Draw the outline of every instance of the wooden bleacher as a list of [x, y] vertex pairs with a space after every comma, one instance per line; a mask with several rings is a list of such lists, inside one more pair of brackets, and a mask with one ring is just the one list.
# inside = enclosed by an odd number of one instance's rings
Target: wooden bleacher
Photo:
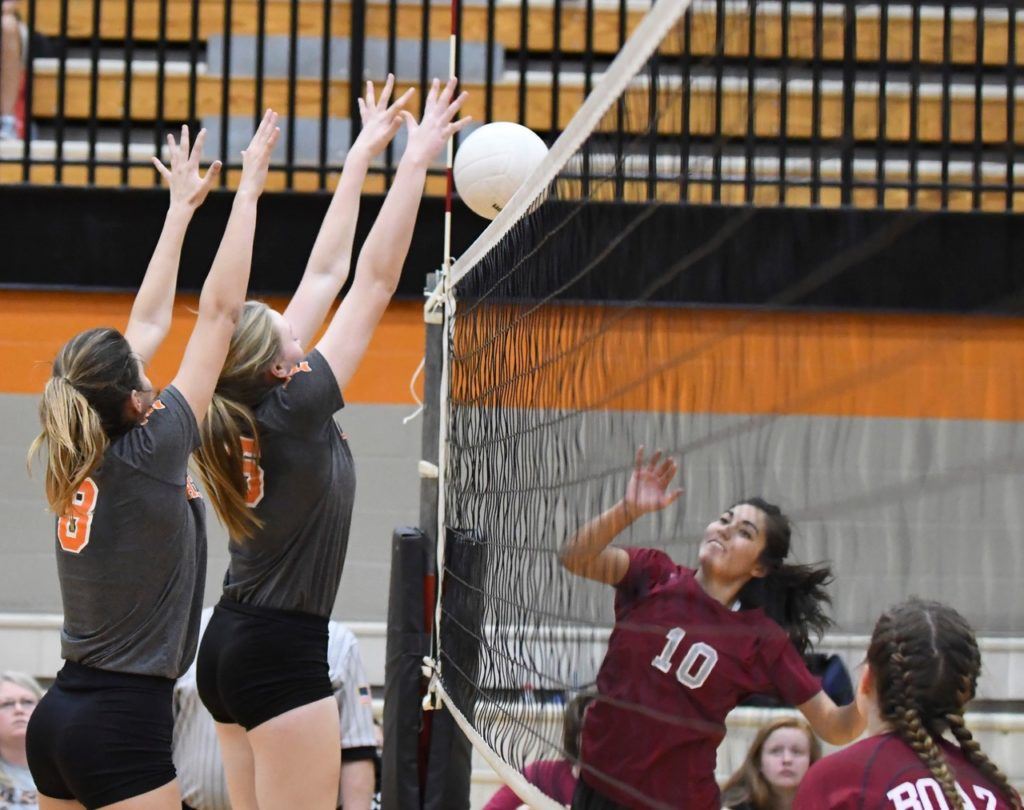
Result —
[[[772, 60], [782, 55], [782, 17], [779, 3], [763, 3], [756, 25], [756, 56]], [[790, 12], [788, 52], [791, 59], [814, 59], [814, 22], [809, 3], [794, 4]], [[984, 65], [1006, 65], [1008, 58], [1008, 15], [996, 8], [984, 15]], [[614, 54], [620, 46], [618, 4], [596, 0], [594, 19], [593, 48], [597, 54]], [[713, 2], [694, 2], [691, 52], [698, 58], [717, 53], [716, 12]], [[909, 62], [912, 57], [912, 17], [907, 5], [889, 11], [887, 48], [890, 61]], [[542, 52], [554, 48], [554, 3], [529, 0], [528, 50]], [[857, 9], [857, 61], [876, 61], [880, 56], [881, 13], [876, 5]], [[749, 14], [733, 5], [727, 12], [721, 54], [727, 58], [745, 58], [748, 54]], [[843, 4], [829, 3], [823, 20], [821, 59], [842, 62], [845, 29]], [[921, 14], [920, 62], [942, 63], [944, 35], [942, 16], [934, 5]], [[586, 12], [583, 3], [563, 5], [559, 46], [564, 52], [579, 53], [585, 49]], [[952, 21], [951, 58], [954, 65], [976, 64], [976, 21], [958, 13]], [[498, 0], [495, 10], [495, 41], [509, 50], [520, 48], [520, 1]], [[192, 24], [192, 0], [167, 0], [166, 41], [182, 43], [190, 40]], [[126, 0], [100, 0], [100, 35], [105, 41], [126, 39]], [[151, 42], [159, 37], [160, 0], [134, 0], [133, 37]], [[224, 32], [224, 0], [199, 0], [199, 39]], [[322, 36], [324, 14], [322, 0], [300, 0], [297, 32], [299, 36]], [[462, 38], [483, 43], [487, 38], [487, 6], [463, 4]], [[256, 34], [259, 3], [255, 0], [232, 0], [232, 34]], [[290, 31], [291, 0], [266, 0], [265, 22], [267, 35], [287, 35]], [[93, 30], [93, 3], [69, 3], [67, 27], [69, 37], [89, 39]], [[60, 35], [60, 0], [37, 0], [36, 29], [45, 35]], [[402, 37], [419, 38], [422, 28], [422, 10], [418, 4], [398, 3], [396, 21]], [[388, 3], [370, 0], [366, 6], [366, 32], [369, 37], [387, 37], [389, 29]], [[429, 17], [431, 39], [448, 39], [450, 3], [432, 4]], [[347, 1], [331, 3], [332, 37], [350, 36], [351, 6]], [[1016, 20], [1018, 65], [1024, 61], [1024, 12]], [[626, 33], [630, 33], [644, 16], [642, 10], [634, 5], [627, 16]], [[27, 14], [27, 0], [21, 0], [23, 14]], [[965, 2], [962, 7], [973, 10], [973, 4]]]
[[[885, 143], [883, 162], [858, 160], [853, 172], [855, 181], [869, 183], [880, 175], [897, 183], [911, 175], [904, 152], [975, 148], [975, 116], [982, 122], [978, 147], [993, 155], [979, 172], [962, 159], [950, 166], [947, 179], [954, 185], [970, 184], [978, 174], [988, 187], [978, 196], [957, 189], [947, 195], [947, 207], [1005, 210], [1006, 144], [1012, 130], [1014, 143], [1024, 142], [1024, 91], [1008, 102], [1006, 84], [986, 83], [981, 89], [978, 116], [975, 74], [1007, 67], [1010, 16], [1004, 8], [984, 11], [980, 60], [974, 4], [954, 8], [947, 44], [942, 11], [932, 6], [919, 11], [918, 69], [925, 75], [915, 89], [910, 85], [913, 15], [909, 6], [891, 6], [887, 21], [884, 129], [876, 64], [881, 51], [882, 18], [878, 5], [856, 8], [856, 53], [844, 59], [845, 5], [827, 4], [821, 20], [820, 52], [815, 59], [815, 22], [810, 4], [792, 4], [785, 39], [780, 3], [760, 3], [755, 23], [754, 54], [761, 63], [752, 93], [749, 86], [750, 17], [742, 4], [726, 3], [722, 36], [717, 36], [715, 3], [696, 2], [691, 27], [689, 135], [724, 145], [747, 139], [749, 121], [753, 122], [755, 177], [770, 182], [778, 176], [779, 139], [800, 143], [820, 138], [819, 170], [786, 171], [786, 189], [771, 184], [757, 187], [753, 200], [762, 204], [811, 204], [811, 176], [824, 180], [816, 204], [840, 205], [834, 142], [842, 137], [846, 92], [836, 72], [852, 67], [857, 76], [852, 103], [852, 139], [868, 150]], [[36, 59], [33, 75], [33, 117], [41, 122], [57, 117], [61, 68], [65, 71], [64, 121], [84, 123], [95, 109], [100, 124], [119, 125], [125, 115], [125, 82], [131, 71], [130, 119], [143, 132], [157, 122], [221, 119], [224, 86], [218, 61], [204, 62], [206, 45], [224, 34], [224, 0], [197, 0], [201, 59], [193, 69], [181, 52], [159, 71], [155, 61], [101, 58], [96, 65], [97, 97], [92, 99], [93, 63], [89, 58]], [[558, 51], [577, 62], [557, 78], [534, 63], [525, 77], [525, 125], [543, 132], [564, 127], [584, 98], [584, 78], [577, 58], [585, 43], [586, 9], [582, 3], [563, 5]], [[164, 33], [168, 42], [185, 46], [193, 35], [192, 0], [166, 0], [166, 17], [161, 25], [159, 0], [135, 0], [132, 15], [132, 39], [143, 44]], [[323, 102], [320, 79], [298, 75], [292, 99], [287, 77], [267, 74], [262, 83], [262, 104], [285, 111], [291, 101], [298, 119], [318, 119]], [[62, 26], [60, 0], [37, 0], [35, 26], [39, 32], [55, 37], [62, 30], [85, 47], [95, 30], [92, 3], [71, 3]], [[514, 58], [498, 74], [491, 98], [493, 120], [519, 120], [521, 79]], [[618, 3], [594, 2], [593, 45], [597, 59], [607, 61], [620, 42]], [[528, 44], [532, 59], [555, 48], [553, 3], [529, 0]], [[520, 1], [498, 0], [494, 8], [495, 42], [509, 54], [520, 48]], [[106, 49], [127, 38], [127, 0], [101, 0], [98, 31]], [[250, 75], [230, 77], [227, 116], [251, 117], [256, 106], [257, 81]], [[98, 165], [91, 178], [98, 185], [153, 185], [154, 174], [146, 165], [128, 169]], [[291, 0], [265, 0], [265, 35], [286, 38], [291, 30]], [[235, 0], [231, 7], [231, 35], [250, 38], [257, 32], [257, 0]], [[297, 34], [303, 37], [321, 36], [324, 22], [324, 0], [299, 0]], [[486, 43], [488, 12], [485, 4], [463, 5], [463, 41]], [[56, 148], [45, 136], [32, 146], [31, 182], [53, 183], [58, 173], [45, 156]], [[400, 3], [393, 9], [401, 38], [419, 38], [424, 10], [419, 5]], [[637, 133], [646, 127], [648, 95], [641, 89], [627, 93], [626, 131]], [[348, 119], [350, 86], [345, 78], [331, 79], [326, 107], [333, 118]], [[391, 14], [388, 3], [368, 2], [366, 8], [366, 37], [386, 38]], [[709, 200], [712, 187], [699, 156], [691, 160], [687, 199]], [[727, 203], [744, 201], [743, 166], [724, 176], [719, 199]], [[331, 3], [331, 36], [348, 37], [352, 11], [348, 1]], [[433, 39], [447, 39], [448, 3], [430, 6], [429, 27]], [[928, 184], [939, 184], [943, 174], [932, 154], [918, 155], [917, 178]], [[464, 83], [472, 95], [466, 112], [484, 121], [485, 87], [480, 79]], [[319, 172], [300, 167], [292, 173], [295, 189], [318, 188]], [[941, 207], [943, 194], [931, 187], [919, 192], [914, 203], [923, 208]], [[86, 167], [70, 165], [61, 170], [61, 183], [89, 182]], [[874, 188], [859, 188], [853, 192], [853, 205], [873, 207], [880, 203]], [[883, 194], [883, 206], [907, 206], [911, 194], [896, 187]], [[626, 177], [626, 199], [645, 199], [648, 184]], [[936, 69], [947, 50], [956, 72], [945, 87]], [[0, 163], [0, 182], [21, 181], [22, 166]], [[1016, 59], [1024, 61], [1024, 15], [1016, 16]], [[658, 198], [679, 199], [679, 183], [657, 183]], [[106, 144], [96, 152], [101, 162], [119, 160], [121, 151]], [[659, 129], [665, 135], [678, 134], [680, 118], [669, 116]], [[643, 10], [633, 5], [626, 21], [627, 33], [640, 21]], [[667, 62], [680, 61], [678, 42], [662, 50]], [[64, 143], [65, 159], [84, 154], [80, 144]], [[20, 158], [21, 152], [3, 143], [0, 159]], [[285, 172], [275, 171], [270, 187], [284, 187]], [[444, 182], [432, 177], [427, 193], [441, 193]], [[785, 85], [779, 76], [783, 49], [788, 55]], [[1024, 194], [1009, 201], [1015, 210], [1024, 202]], [[552, 105], [557, 92], [558, 118], [553, 122]]]

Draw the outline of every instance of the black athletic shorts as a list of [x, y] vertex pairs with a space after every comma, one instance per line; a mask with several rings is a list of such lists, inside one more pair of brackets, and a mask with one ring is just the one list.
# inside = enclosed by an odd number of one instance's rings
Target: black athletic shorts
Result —
[[172, 700], [174, 681], [166, 678], [106, 671], [67, 661], [33, 713], [28, 726], [26, 744], [29, 767], [38, 792], [53, 799], [76, 800], [91, 810], [147, 793], [176, 779], [172, 756], [173, 715]]
[[252, 606], [222, 598], [214, 610], [200, 645], [197, 662], [197, 687], [201, 700], [217, 722], [238, 724], [249, 730], [283, 713], [333, 695], [327, 661], [328, 619], [303, 613]]
[[627, 810], [624, 806], [617, 803], [608, 798], [589, 785], [580, 778], [575, 789], [571, 806], [571, 810]]

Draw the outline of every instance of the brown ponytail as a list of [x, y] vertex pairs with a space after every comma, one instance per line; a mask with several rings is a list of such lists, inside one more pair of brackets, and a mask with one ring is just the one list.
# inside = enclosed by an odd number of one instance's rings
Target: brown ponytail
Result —
[[196, 468], [214, 508], [233, 540], [248, 539], [262, 524], [247, 504], [247, 485], [242, 440], [244, 436], [253, 440], [252, 464], [259, 464], [259, 436], [253, 410], [260, 401], [278, 382], [268, 372], [282, 349], [267, 304], [250, 300], [244, 306], [242, 315], [231, 339], [226, 360], [207, 414], [201, 428], [201, 445], [195, 454]]
[[982, 752], [963, 720], [963, 706], [974, 696], [981, 667], [980, 652], [973, 632], [964, 618], [951, 607], [936, 602], [913, 599], [887, 611], [876, 623], [867, 659], [875, 678], [881, 715], [915, 752], [941, 786], [948, 804], [957, 810], [963, 810], [963, 804], [957, 790], [954, 777], [937, 743], [945, 728], [949, 728], [959, 742], [966, 758], [1000, 789], [1011, 806], [1020, 809], [1020, 801], [1004, 774]]
[[100, 463], [111, 439], [127, 431], [134, 423], [125, 416], [125, 404], [133, 390], [141, 390], [143, 386], [138, 362], [124, 337], [114, 329], [100, 328], [80, 333], [63, 346], [53, 364], [53, 374], [46, 384], [39, 409], [42, 430], [29, 447], [28, 460], [30, 467], [33, 456], [46, 444], [45, 492], [51, 510], [58, 515], [66, 514], [79, 487]]

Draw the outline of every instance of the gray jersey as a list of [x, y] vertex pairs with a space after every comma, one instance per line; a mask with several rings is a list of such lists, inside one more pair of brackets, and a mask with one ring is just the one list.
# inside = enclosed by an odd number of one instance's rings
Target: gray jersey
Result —
[[[231, 810], [214, 721], [200, 700], [196, 683], [196, 666], [194, 661], [189, 669], [176, 683], [174, 690], [174, 713], [173, 758], [183, 801], [196, 810]], [[370, 690], [365, 675], [356, 637], [348, 628], [336, 621], [328, 623], [329, 636], [327, 657], [332, 688], [339, 706], [341, 731], [342, 761], [345, 762], [345, 749], [372, 747], [376, 745]], [[214, 609], [208, 607], [202, 611], [201, 631], [205, 630]]]
[[295, 370], [289, 382], [276, 388], [254, 409], [259, 431], [259, 460], [247, 460], [248, 502], [264, 524], [249, 540], [229, 542], [230, 561], [224, 584], [224, 595], [240, 603], [330, 617], [340, 580], [347, 546], [355, 489], [355, 478], [351, 452], [332, 415], [344, 405], [334, 374], [321, 354], [314, 350]]
[[206, 565], [205, 509], [198, 491], [186, 475], [189, 456], [199, 443], [198, 425], [190, 408], [179, 392], [171, 386], [164, 390], [145, 421], [111, 442], [98, 469], [79, 488], [71, 513], [57, 519], [57, 564], [63, 603], [62, 658], [110, 671], [176, 678], [186, 670], [196, 651]]

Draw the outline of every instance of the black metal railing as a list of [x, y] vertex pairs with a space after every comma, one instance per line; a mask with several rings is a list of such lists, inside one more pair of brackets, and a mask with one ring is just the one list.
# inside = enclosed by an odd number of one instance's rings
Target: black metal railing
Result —
[[[935, 0], [890, 6], [853, 0], [757, 2], [697, 0], [678, 31], [678, 46], [663, 48], [646, 73], [651, 88], [677, 87], [673, 127], [631, 133], [625, 102], [605, 143], [616, 168], [615, 197], [630, 198], [631, 184], [643, 187], [648, 198], [666, 196], [739, 203], [1005, 210], [1024, 207], [1017, 171], [1022, 142], [1017, 35], [1024, 36], [1024, 23], [1012, 0]], [[356, 101], [366, 78], [381, 78], [389, 70], [424, 93], [432, 76], [445, 74], [451, 7], [447, 2], [409, 4], [390, 0], [19, 0], [19, 15], [28, 33], [21, 93], [27, 137], [0, 141], [0, 182], [145, 186], [160, 183], [147, 159], [181, 123], [210, 129], [209, 152], [225, 159], [222, 185], [237, 182], [239, 152], [265, 106], [277, 107], [284, 117], [281, 155], [274, 168], [275, 188], [328, 189], [359, 126]], [[516, 120], [551, 142], [605, 67], [644, 13], [635, 0], [522, 0], [512, 4], [456, 3], [454, 21], [460, 32], [457, 61], [477, 121]], [[400, 142], [372, 169], [383, 189], [392, 176]], [[678, 170], [662, 177], [665, 154], [675, 157]], [[587, 152], [582, 163], [585, 176], [594, 156]]]

